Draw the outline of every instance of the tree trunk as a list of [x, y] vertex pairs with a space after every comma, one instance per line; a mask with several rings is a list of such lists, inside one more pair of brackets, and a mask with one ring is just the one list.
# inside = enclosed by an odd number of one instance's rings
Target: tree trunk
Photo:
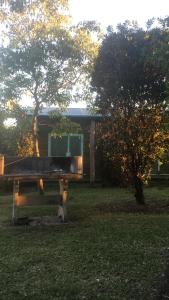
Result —
[[34, 156], [39, 157], [40, 155], [39, 148], [38, 133], [38, 125], [37, 116], [34, 115], [32, 121], [32, 125], [33, 141], [33, 145], [34, 149], [33, 150]]
[[143, 188], [143, 183], [140, 178], [136, 176], [134, 179], [135, 192], [135, 196], [137, 204], [141, 205], [145, 205], [144, 197]]
[[[39, 145], [38, 136], [38, 122], [37, 118], [38, 108], [36, 108], [32, 120], [32, 128], [33, 138], [34, 156], [36, 157], [40, 157]], [[40, 194], [44, 194], [44, 187], [43, 180], [41, 179], [39, 180], [38, 181], [38, 187]]]

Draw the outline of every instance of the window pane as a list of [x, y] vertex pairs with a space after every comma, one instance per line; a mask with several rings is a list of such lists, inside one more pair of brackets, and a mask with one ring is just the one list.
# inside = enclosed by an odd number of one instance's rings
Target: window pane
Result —
[[66, 156], [67, 150], [68, 141], [68, 137], [67, 136], [64, 136], [60, 137], [51, 137], [51, 156]]
[[81, 150], [81, 146], [82, 138], [79, 134], [79, 136], [77, 135], [73, 135], [75, 136], [70, 136], [70, 155], [73, 156], [78, 156], [82, 155]]

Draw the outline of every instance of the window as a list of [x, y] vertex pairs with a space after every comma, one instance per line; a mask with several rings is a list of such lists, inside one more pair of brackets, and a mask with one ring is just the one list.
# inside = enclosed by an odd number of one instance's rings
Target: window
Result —
[[73, 156], [82, 156], [83, 154], [83, 135], [81, 134], [77, 134], [63, 135], [60, 137], [56, 136], [58, 137], [51, 136], [49, 133], [48, 142], [48, 156], [56, 156], [54, 157], [60, 156], [64, 157]]

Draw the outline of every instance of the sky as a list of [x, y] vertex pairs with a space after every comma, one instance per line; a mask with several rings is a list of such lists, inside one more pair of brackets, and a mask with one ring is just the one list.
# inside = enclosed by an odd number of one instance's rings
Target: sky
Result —
[[169, 14], [169, 0], [110, 0], [69, 0], [70, 6], [70, 13], [72, 16], [75, 23], [82, 20], [96, 20], [101, 23], [102, 27], [105, 28], [109, 25], [113, 25], [115, 27], [119, 22], [123, 23], [126, 19], [133, 20], [137, 20], [140, 26], [144, 26], [145, 22], [149, 19], [153, 17], [164, 17]]

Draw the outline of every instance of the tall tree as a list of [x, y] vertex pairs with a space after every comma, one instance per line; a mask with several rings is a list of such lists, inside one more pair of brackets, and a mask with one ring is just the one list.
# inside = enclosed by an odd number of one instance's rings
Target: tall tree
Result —
[[101, 137], [103, 144], [104, 154], [110, 161], [116, 159], [120, 161], [122, 178], [125, 179], [135, 187], [135, 195], [137, 203], [144, 204], [143, 183], [149, 179], [152, 162], [159, 157], [160, 153], [165, 151], [165, 147], [167, 142], [167, 133], [162, 128], [162, 124], [166, 106], [165, 97], [165, 74], [160, 67], [159, 64], [155, 65], [150, 58], [153, 54], [152, 43], [152, 34], [151, 30], [144, 30], [140, 28], [135, 24], [126, 21], [123, 25], [119, 24], [115, 33], [111, 27], [108, 31], [100, 48], [93, 75], [93, 87], [97, 94], [95, 105], [104, 115], [105, 119], [101, 129]]
[[89, 22], [75, 26], [70, 26], [68, 22], [70, 18], [67, 11], [68, 5], [68, 0], [35, 0], [5, 1], [1, 1], [0, 9], [1, 23], [6, 28], [4, 32], [4, 40], [7, 45], [1, 48], [0, 58], [1, 62], [1, 72], [3, 75], [0, 88], [1, 92], [1, 100], [8, 101], [9, 99], [20, 100], [24, 97], [29, 97], [33, 100], [32, 121], [32, 130], [34, 145], [34, 155], [39, 156], [38, 131], [38, 115], [43, 106], [55, 105], [57, 108], [63, 109], [68, 106], [72, 99], [77, 99], [82, 91], [82, 84], [86, 83], [83, 88], [87, 87], [90, 80], [89, 77], [94, 58], [97, 53], [97, 44], [93, 38], [93, 33], [99, 32], [99, 27], [93, 22]]

